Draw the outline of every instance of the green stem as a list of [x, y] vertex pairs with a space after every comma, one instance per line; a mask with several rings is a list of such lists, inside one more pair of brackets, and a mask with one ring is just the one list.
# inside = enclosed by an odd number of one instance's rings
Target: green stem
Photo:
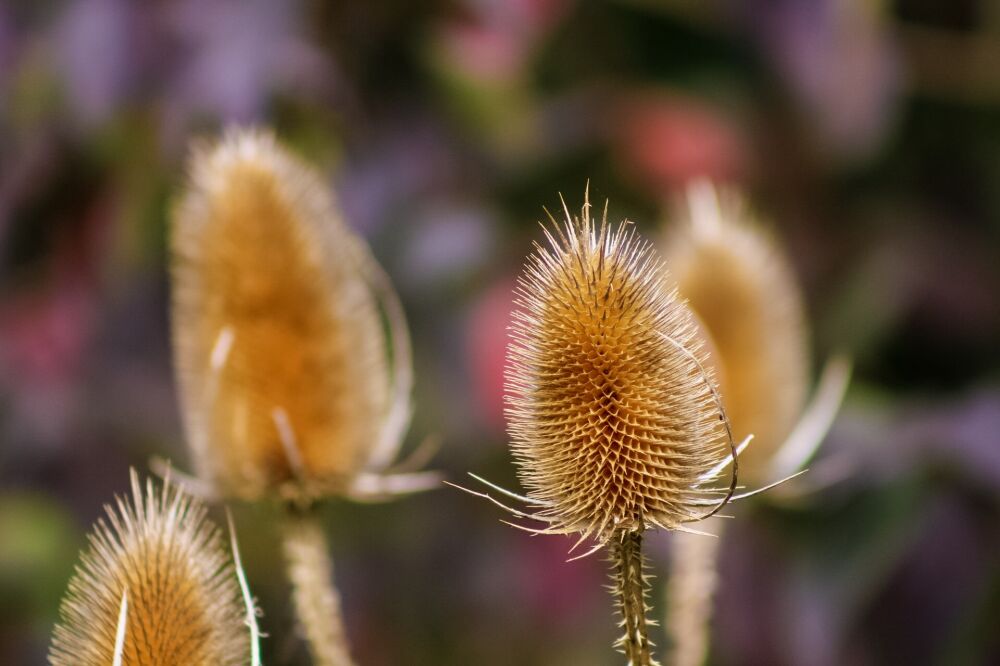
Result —
[[319, 666], [354, 666], [349, 651], [341, 610], [340, 600], [332, 578], [332, 564], [323, 530], [313, 511], [295, 511], [290, 509], [282, 526], [282, 542], [287, 574], [292, 586], [293, 602], [296, 616], [307, 641], [313, 662]]

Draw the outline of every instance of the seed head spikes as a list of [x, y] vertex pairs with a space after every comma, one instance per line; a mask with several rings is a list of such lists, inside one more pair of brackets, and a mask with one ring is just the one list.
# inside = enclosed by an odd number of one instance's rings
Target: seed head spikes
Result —
[[673, 529], [702, 518], [726, 501], [727, 491], [701, 489], [702, 478], [730, 452], [725, 421], [689, 311], [665, 283], [665, 271], [648, 244], [639, 240], [631, 224], [608, 225], [606, 215], [598, 226], [591, 218], [589, 200], [578, 219], [568, 215], [563, 225], [544, 230], [550, 247], [536, 246], [519, 281], [506, 373], [508, 427], [520, 478], [548, 531], [593, 536], [603, 544], [616, 532], [658, 527]]
[[[737, 450], [692, 315], [673, 288], [666, 287], [666, 270], [626, 221], [614, 227], [607, 222], [607, 206], [599, 225], [592, 218], [588, 196], [578, 217], [571, 216], [564, 203], [565, 221], [543, 228], [549, 246], [536, 245], [517, 287], [506, 378], [508, 427], [518, 473], [528, 495], [519, 496], [475, 477], [491, 488], [530, 507], [526, 512], [507, 506], [486, 493], [477, 493], [519, 517], [541, 522], [541, 528], [517, 526], [534, 533], [580, 535], [572, 550], [589, 537], [597, 543], [580, 558], [607, 546], [613, 565], [613, 589], [625, 632], [618, 644], [633, 665], [653, 665], [646, 625], [646, 577], [641, 552], [641, 535], [647, 527], [689, 531], [687, 524], [709, 517], [735, 498]], [[734, 466], [727, 487], [714, 487], [730, 463]]]
[[[574, 548], [591, 536], [597, 541], [590, 555], [618, 535], [654, 528], [693, 532], [686, 525], [712, 516], [728, 503], [758, 494], [788, 480], [791, 476], [752, 491], [736, 494], [737, 458], [751, 442], [751, 434], [735, 445], [699, 327], [662, 265], [626, 220], [613, 228], [607, 221], [607, 204], [599, 226], [592, 219], [588, 196], [579, 217], [571, 216], [564, 202], [565, 222], [542, 227], [549, 247], [536, 243], [517, 286], [506, 377], [508, 427], [519, 477], [529, 492], [523, 497], [471, 474], [473, 478], [505, 496], [526, 504], [527, 512], [511, 507], [490, 495], [455, 487], [485, 498], [516, 516], [545, 524], [540, 528], [514, 525], [536, 534], [581, 534]], [[730, 465], [734, 466], [727, 486], [714, 487]]]
[[49, 657], [52, 666], [107, 666], [111, 664], [127, 666], [238, 666], [260, 662], [251, 658], [257, 636], [253, 612], [243, 608], [239, 574], [224, 547], [220, 532], [206, 517], [205, 508], [168, 481], [158, 491], [150, 480], [142, 489], [136, 472], [131, 471], [132, 499], [118, 498], [117, 510], [106, 506], [108, 522], [99, 519], [62, 605]]
[[[175, 355], [185, 421], [199, 476], [213, 485], [220, 495], [253, 499], [274, 495], [306, 502], [326, 494], [367, 495], [387, 494], [376, 478], [394, 456], [409, 417], [410, 365], [408, 336], [396, 295], [364, 244], [342, 222], [329, 191], [315, 171], [281, 147], [270, 132], [235, 129], [214, 146], [200, 146], [194, 151], [187, 190], [174, 211], [172, 230], [173, 326]], [[406, 487], [411, 478], [395, 478], [392, 488]]]

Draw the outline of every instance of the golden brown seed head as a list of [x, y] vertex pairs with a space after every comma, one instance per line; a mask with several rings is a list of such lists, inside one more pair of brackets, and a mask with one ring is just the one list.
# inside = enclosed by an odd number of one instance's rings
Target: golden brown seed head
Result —
[[752, 433], [755, 440], [740, 457], [740, 476], [752, 483], [770, 481], [767, 473], [772, 455], [794, 425], [803, 406], [808, 380], [807, 336], [802, 301], [793, 272], [775, 240], [753, 221], [742, 202], [733, 193], [718, 193], [707, 184], [697, 184], [690, 189], [688, 220], [677, 228], [668, 241], [667, 258], [679, 290], [700, 319], [714, 346], [713, 357], [720, 380], [721, 392], [737, 441]]
[[627, 221], [611, 229], [605, 220], [598, 226], [591, 220], [589, 203], [584, 204], [581, 215], [548, 232], [549, 247], [536, 246], [519, 281], [506, 374], [508, 427], [520, 477], [531, 499], [545, 507], [538, 514], [551, 522], [553, 531], [580, 532], [607, 541], [616, 530], [637, 530], [654, 526], [673, 528], [704, 516], [711, 509], [698, 502], [717, 496], [695, 488], [700, 478], [730, 451], [708, 376], [697, 365], [704, 357], [689, 311], [666, 284], [667, 272]]
[[127, 599], [122, 664], [129, 666], [236, 666], [250, 662], [250, 635], [245, 624], [237, 576], [217, 528], [206, 519], [205, 508], [168, 483], [159, 491], [148, 480], [144, 492], [134, 471], [132, 473], [132, 499], [118, 498], [116, 510], [106, 506], [108, 522], [99, 519], [60, 609], [61, 621], [56, 627], [48, 661], [55, 666], [108, 666], [113, 663], [123, 593]]
[[306, 497], [336, 490], [367, 464], [391, 401], [384, 335], [378, 306], [361, 268], [366, 247], [343, 224], [328, 190], [314, 171], [280, 146], [269, 132], [234, 130], [217, 145], [194, 150], [188, 187], [174, 213], [172, 229], [173, 328], [176, 363], [187, 430], [200, 476], [214, 482], [222, 493], [250, 499], [277, 492], [287, 497]]

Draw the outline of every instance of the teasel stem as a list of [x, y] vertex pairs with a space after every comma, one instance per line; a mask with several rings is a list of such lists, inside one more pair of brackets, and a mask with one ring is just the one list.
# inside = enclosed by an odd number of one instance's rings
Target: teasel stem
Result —
[[644, 563], [641, 550], [642, 538], [642, 531], [621, 531], [610, 542], [610, 553], [613, 569], [613, 590], [622, 618], [621, 625], [625, 631], [624, 635], [619, 639], [618, 646], [627, 657], [629, 666], [657, 666], [651, 655], [652, 645], [648, 637], [646, 611], [647, 602], [646, 597], [648, 578], [644, 571]]
[[718, 519], [710, 519], [700, 524], [699, 528], [715, 536], [679, 532], [673, 533], [671, 573], [666, 595], [666, 626], [669, 643], [669, 657], [667, 661], [672, 666], [701, 666], [707, 657], [711, 633], [710, 629], [714, 594], [717, 582], [717, 561], [725, 521]]
[[289, 507], [282, 528], [282, 543], [288, 578], [291, 583], [295, 614], [307, 641], [313, 663], [319, 666], [355, 666], [349, 652], [346, 631], [343, 622], [340, 598], [333, 581], [332, 563], [325, 536], [314, 509]]

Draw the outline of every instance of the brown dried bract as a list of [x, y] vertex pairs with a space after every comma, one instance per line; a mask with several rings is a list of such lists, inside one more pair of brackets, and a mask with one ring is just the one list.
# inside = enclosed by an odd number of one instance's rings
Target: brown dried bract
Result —
[[705, 516], [726, 502], [732, 491], [702, 487], [713, 475], [710, 471], [730, 453], [731, 441], [726, 435], [726, 423], [710, 376], [704, 371], [705, 357], [689, 311], [669, 284], [666, 269], [627, 221], [613, 227], [607, 223], [607, 209], [599, 226], [591, 219], [589, 202], [585, 202], [580, 218], [567, 213], [565, 222], [545, 231], [550, 246], [537, 245], [519, 282], [506, 375], [509, 432], [521, 480], [528, 490], [528, 502], [537, 509], [533, 517], [549, 524], [542, 532], [580, 533], [606, 543], [614, 535], [655, 526], [673, 530]]
[[[235, 666], [249, 663], [251, 642], [236, 573], [217, 528], [206, 519], [204, 507], [167, 482], [159, 491], [148, 481], [144, 492], [135, 471], [131, 472], [132, 499], [118, 498], [116, 510], [106, 506], [108, 522], [99, 519], [61, 607], [61, 623], [56, 627], [49, 659], [54, 666], [108, 666], [115, 662], [116, 647], [124, 666]], [[123, 642], [117, 642], [122, 616], [124, 620]]]

